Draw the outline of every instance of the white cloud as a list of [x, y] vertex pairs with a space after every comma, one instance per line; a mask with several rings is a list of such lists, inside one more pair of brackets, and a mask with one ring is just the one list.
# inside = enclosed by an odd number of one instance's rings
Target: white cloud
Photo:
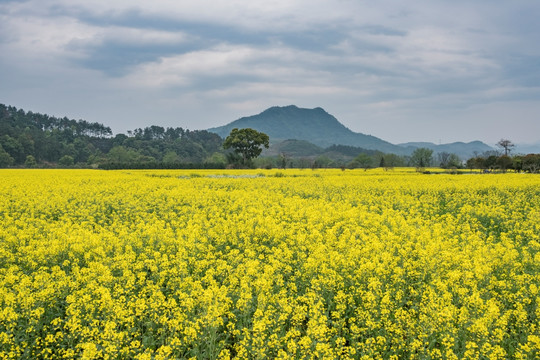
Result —
[[[455, 1], [442, 3], [430, 1], [411, 2], [386, 0], [374, 2], [346, 0], [276, 0], [272, 1], [220, 0], [179, 1], [107, 0], [31, 0], [0, 3], [0, 75], [4, 80], [0, 96], [16, 103], [43, 104], [44, 93], [60, 115], [67, 104], [78, 104], [82, 116], [89, 113], [93, 121], [125, 121], [129, 118], [144, 126], [151, 114], [160, 114], [158, 119], [165, 119], [180, 111], [198, 119], [191, 127], [219, 125], [274, 105], [322, 106], [351, 128], [384, 137], [384, 130], [405, 128], [395, 136], [407, 135], [405, 122], [412, 124], [418, 119], [433, 132], [439, 124], [428, 119], [446, 119], [456, 115], [485, 125], [493, 111], [472, 111], [475, 105], [488, 107], [495, 102], [515, 108], [518, 100], [529, 101], [538, 96], [540, 76], [537, 64], [540, 51], [535, 45], [540, 31], [534, 16], [540, 8], [537, 2], [525, 1], [520, 3]], [[97, 98], [104, 106], [98, 111], [84, 101]], [[130, 107], [130, 115], [122, 118], [125, 107]], [[367, 123], [359, 122], [358, 118], [374, 120]]]

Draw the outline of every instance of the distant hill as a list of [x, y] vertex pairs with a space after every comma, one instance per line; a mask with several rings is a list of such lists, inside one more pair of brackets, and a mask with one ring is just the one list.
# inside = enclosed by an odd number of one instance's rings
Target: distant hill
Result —
[[422, 147], [424, 148], [428, 148], [434, 151], [435, 154], [444, 152], [451, 153], [458, 155], [461, 159], [468, 159], [476, 154], [480, 155], [485, 152], [495, 150], [495, 149], [480, 141], [474, 141], [467, 143], [461, 142], [457, 142], [445, 144], [438, 145], [433, 143], [427, 142], [412, 142], [400, 144], [398, 145], [400, 146], [414, 151], [414, 149]]
[[345, 160], [349, 161], [361, 153], [365, 153], [373, 156], [377, 151], [375, 150], [367, 150], [362, 148], [345, 145], [335, 145], [325, 148], [320, 147], [304, 140], [289, 139], [278, 143], [273, 143], [268, 149], [264, 149], [262, 155], [265, 156], [279, 156], [281, 153], [294, 158], [315, 158], [318, 156], [325, 156], [334, 160]]
[[406, 154], [410, 150], [392, 144], [374, 136], [353, 132], [342, 124], [334, 117], [321, 108], [307, 109], [292, 105], [283, 107], [272, 107], [259, 114], [241, 118], [226, 125], [219, 127], [208, 129], [209, 132], [213, 132], [225, 138], [233, 128], [251, 128], [266, 133], [270, 138], [271, 142], [276, 143], [289, 139], [304, 140], [323, 148], [333, 145], [347, 145], [366, 149], [399, 154]]
[[515, 148], [513, 148], [511, 153], [514, 154], [523, 154], [540, 153], [540, 143], [536, 143], [538, 144], [516, 144]]
[[286, 154], [293, 157], [306, 157], [319, 155], [323, 153], [324, 149], [316, 145], [304, 140], [289, 139], [281, 142], [274, 142], [270, 145], [269, 149], [264, 149], [262, 155], [265, 156], [276, 156], [280, 154]]
[[[475, 141], [467, 143], [459, 142], [438, 145], [427, 142], [413, 142], [395, 145], [377, 137], [353, 132], [342, 124], [333, 116], [321, 108], [307, 109], [291, 105], [283, 107], [272, 107], [256, 115], [241, 118], [223, 126], [207, 129], [225, 138], [233, 128], [252, 128], [265, 133], [269, 136], [274, 149], [264, 152], [269, 155], [280, 151], [302, 156], [315, 155], [324, 153], [323, 149], [336, 145], [350, 146], [367, 150], [376, 150], [386, 153], [392, 153], [400, 155], [410, 155], [416, 148], [425, 147], [433, 150], [435, 154], [442, 152], [455, 153], [463, 159], [467, 159], [477, 154], [495, 150], [481, 141]], [[302, 142], [291, 142], [291, 139], [304, 141]], [[321, 149], [314, 148], [309, 145], [315, 145]]]

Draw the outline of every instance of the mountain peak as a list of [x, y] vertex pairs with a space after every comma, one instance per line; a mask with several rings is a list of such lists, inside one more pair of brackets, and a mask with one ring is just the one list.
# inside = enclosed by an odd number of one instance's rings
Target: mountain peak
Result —
[[225, 139], [233, 128], [251, 128], [266, 133], [270, 138], [271, 143], [278, 143], [290, 139], [306, 141], [322, 148], [326, 148], [335, 145], [342, 145], [403, 155], [410, 155], [415, 148], [426, 147], [437, 153], [443, 152], [454, 153], [465, 159], [476, 153], [481, 153], [492, 148], [479, 141], [473, 141], [469, 143], [458, 142], [450, 144], [435, 144], [427, 142], [407, 143], [395, 145], [374, 136], [353, 132], [341, 123], [333, 116], [320, 107], [310, 109], [297, 107], [297, 105], [273, 106], [256, 115], [241, 118], [224, 126], [208, 129], [208, 131], [216, 133]]
[[327, 147], [335, 144], [355, 146], [370, 149], [375, 149], [383, 151], [401, 153], [403, 149], [375, 137], [353, 132], [341, 123], [333, 116], [320, 107], [311, 109], [305, 108], [300, 108], [294, 105], [276, 106], [267, 109], [257, 115], [243, 117], [224, 126], [208, 129], [208, 131], [216, 133], [225, 139], [233, 128], [251, 128], [266, 133], [273, 143], [289, 139], [305, 140], [322, 147]]

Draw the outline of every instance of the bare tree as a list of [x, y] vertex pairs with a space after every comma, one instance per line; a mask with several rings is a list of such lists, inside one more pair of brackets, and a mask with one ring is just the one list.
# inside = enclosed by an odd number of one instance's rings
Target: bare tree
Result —
[[508, 156], [508, 154], [515, 145], [510, 140], [506, 139], [501, 139], [497, 144], [497, 146], [504, 149], [505, 155], [506, 156]]

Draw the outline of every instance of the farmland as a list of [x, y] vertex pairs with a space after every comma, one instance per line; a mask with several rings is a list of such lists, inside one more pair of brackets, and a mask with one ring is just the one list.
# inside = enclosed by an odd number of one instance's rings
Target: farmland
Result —
[[0, 170], [0, 358], [166, 359], [171, 358], [221, 359], [234, 358], [281, 358], [405, 359], [442, 358], [531, 359], [540, 357], [540, 176], [531, 174], [427, 175], [399, 168], [393, 171], [285, 170], [96, 171], [92, 170]]

